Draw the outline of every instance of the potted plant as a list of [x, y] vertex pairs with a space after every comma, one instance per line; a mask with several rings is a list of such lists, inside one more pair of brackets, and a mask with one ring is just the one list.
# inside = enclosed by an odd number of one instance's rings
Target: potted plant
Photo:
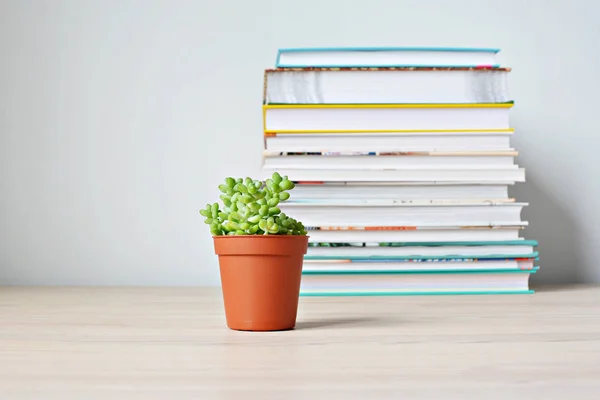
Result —
[[293, 329], [296, 323], [303, 259], [308, 247], [308, 237], [302, 223], [281, 212], [277, 204], [289, 199], [294, 183], [276, 172], [264, 181], [228, 177], [220, 186], [222, 205], [218, 203], [208, 204], [200, 213], [205, 219], [213, 236], [214, 250], [218, 257], [227, 325], [232, 330], [267, 331]]

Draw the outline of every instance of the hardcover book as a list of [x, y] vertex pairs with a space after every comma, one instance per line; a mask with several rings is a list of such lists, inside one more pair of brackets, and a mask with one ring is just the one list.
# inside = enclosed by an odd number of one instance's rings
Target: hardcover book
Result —
[[511, 70], [507, 68], [406, 68], [380, 67], [378, 68], [285, 68], [265, 70], [263, 104], [344, 104], [367, 103], [377, 104], [428, 103], [500, 103], [512, 101], [508, 89], [508, 77]]
[[276, 62], [277, 68], [330, 67], [441, 67], [482, 67], [486, 68], [500, 67], [496, 60], [496, 54], [501, 50], [494, 48], [444, 47], [335, 47], [322, 48], [285, 48], [278, 51]]

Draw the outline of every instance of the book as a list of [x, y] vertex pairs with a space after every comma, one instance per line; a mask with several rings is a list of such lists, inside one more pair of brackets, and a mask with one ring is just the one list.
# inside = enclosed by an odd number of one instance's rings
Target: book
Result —
[[[525, 181], [525, 169], [516, 167], [497, 169], [451, 169], [447, 168], [437, 169], [382, 169], [378, 170], [360, 169], [351, 170], [329, 169], [295, 169], [279, 168], [278, 172], [283, 176], [287, 176], [291, 181], [318, 182], [324, 181], [331, 182], [362, 182], [366, 181], [377, 182], [453, 182], [484, 184], [502, 182], [512, 183]], [[262, 177], [267, 178], [272, 175], [273, 169], [262, 169]]]
[[321, 48], [283, 48], [278, 50], [275, 66], [281, 68], [326, 67], [457, 67], [497, 67], [496, 54], [501, 50], [492, 48], [443, 47], [333, 47]]
[[407, 203], [433, 203], [482, 202], [490, 201], [497, 202], [503, 201], [514, 202], [514, 198], [509, 197], [508, 188], [512, 185], [500, 183], [481, 184], [455, 183], [438, 183], [416, 182], [409, 183], [395, 182], [340, 182], [295, 182], [295, 188], [287, 203], [311, 201], [325, 203], [351, 199], [355, 201], [368, 200], [375, 201], [390, 200]]
[[409, 225], [399, 226], [353, 226], [342, 224], [335, 226], [325, 226], [307, 225], [306, 227], [310, 242], [424, 242], [461, 241], [499, 241], [522, 240], [519, 233], [528, 225], [528, 221], [521, 221], [517, 225], [507, 226], [473, 226], [414, 226]]
[[372, 151], [385, 151], [389, 152], [402, 151], [408, 152], [415, 151], [496, 151], [511, 150], [510, 139], [514, 132], [510, 129], [505, 131], [485, 132], [461, 131], [437, 132], [393, 132], [383, 133], [379, 132], [347, 133], [298, 132], [294, 133], [266, 133], [264, 140], [264, 147], [266, 151], [295, 152], [321, 152], [325, 150], [344, 152], [359, 152], [368, 149]]
[[423, 205], [399, 204], [392, 201], [377, 204], [348, 202], [341, 201], [337, 203], [293, 203], [283, 202], [278, 205], [281, 211], [301, 221], [307, 226], [336, 226], [340, 225], [361, 226], [395, 226], [399, 225], [428, 226], [462, 226], [477, 225], [481, 226], [496, 225], [504, 225], [513, 226], [521, 223], [521, 211], [528, 203], [479, 203], [452, 205]]
[[361, 273], [387, 271], [388, 272], [413, 272], [418, 273], [448, 271], [503, 271], [530, 270], [534, 269], [535, 261], [534, 257], [525, 259], [499, 259], [483, 260], [463, 259], [436, 259], [414, 260], [376, 261], [365, 262], [354, 260], [326, 260], [314, 259], [304, 260], [303, 269], [303, 275], [318, 274], [324, 274], [332, 272], [343, 273]]
[[324, 151], [318, 152], [289, 152], [267, 151], [263, 152], [263, 168], [276, 170], [283, 169], [340, 169], [347, 170], [418, 169], [422, 170], [431, 169], [503, 169], [515, 167], [514, 158], [519, 154], [515, 151], [453, 151], [396, 152], [384, 151], [366, 151], [357, 152]]
[[286, 201], [286, 206], [301, 205], [328, 206], [368, 207], [389, 206], [442, 206], [462, 206], [485, 205], [495, 205], [503, 203], [515, 203], [514, 199], [500, 199], [497, 201], [493, 199], [477, 200], [474, 201], [466, 199], [446, 200], [437, 201], [433, 200], [420, 200], [413, 199], [409, 200], [391, 199], [359, 199], [355, 198], [349, 199], [332, 199], [299, 199]]
[[353, 104], [360, 103], [381, 104], [412, 103], [498, 103], [510, 101], [507, 82], [510, 69], [504, 68], [484, 69], [478, 68], [294, 68], [273, 69], [265, 70], [263, 104]]
[[301, 282], [300, 295], [338, 296], [373, 295], [458, 294], [528, 294], [533, 292], [529, 289], [529, 276], [537, 272], [537, 268], [530, 270], [482, 271], [430, 271], [418, 273], [410, 271], [386, 271], [353, 273], [332, 271], [320, 274], [303, 274]]
[[513, 241], [489, 242], [416, 242], [412, 243], [400, 242], [311, 242], [306, 255], [313, 258], [335, 257], [340, 259], [356, 257], [384, 257], [435, 256], [441, 258], [494, 258], [508, 254], [517, 255], [516, 258], [525, 258], [531, 255], [537, 245], [536, 241], [517, 240]]
[[264, 131], [277, 133], [286, 132], [338, 132], [343, 131], [364, 132], [432, 130], [446, 131], [451, 130], [468, 130], [489, 131], [510, 129], [509, 112], [514, 103], [489, 103], [484, 104], [339, 104], [317, 105], [313, 104], [305, 105], [263, 105]]
[[461, 254], [454, 254], [443, 257], [441, 255], [437, 255], [427, 256], [429, 255], [416, 254], [404, 256], [348, 256], [313, 256], [309, 255], [305, 256], [305, 260], [333, 260], [350, 261], [373, 262], [398, 262], [402, 261], [415, 262], [438, 260], [442, 259], [448, 261], [452, 260], [457, 261], [482, 261], [497, 260], [520, 259], [535, 259], [539, 256], [537, 252], [522, 254], [492, 254], [481, 257], [474, 258]]

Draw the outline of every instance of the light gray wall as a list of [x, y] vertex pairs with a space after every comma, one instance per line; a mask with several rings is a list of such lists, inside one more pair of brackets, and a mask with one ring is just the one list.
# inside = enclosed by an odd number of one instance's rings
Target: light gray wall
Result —
[[525, 237], [540, 240], [541, 268], [535, 282], [600, 281], [600, 139], [598, 119], [600, 16], [600, 4], [595, 1], [503, 0], [321, 1], [167, 1], [1, 0], [0, 5], [0, 284], [202, 285], [220, 283], [210, 235], [197, 210], [216, 196], [215, 187], [225, 175], [255, 175], [259, 169], [261, 149], [261, 93], [264, 68], [273, 66], [277, 47], [405, 45], [501, 47], [501, 63], [514, 68], [509, 82], [515, 102], [511, 120], [516, 130], [514, 145], [521, 153], [518, 162], [527, 168], [528, 183], [519, 185], [513, 193], [532, 204], [523, 214], [531, 224]]

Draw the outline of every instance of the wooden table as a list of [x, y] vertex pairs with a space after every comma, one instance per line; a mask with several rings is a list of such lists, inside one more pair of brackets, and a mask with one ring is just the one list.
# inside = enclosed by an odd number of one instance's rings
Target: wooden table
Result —
[[0, 288], [0, 400], [42, 399], [113, 399], [416, 399], [596, 399], [600, 398], [600, 287], [544, 289], [534, 295], [450, 297], [302, 298], [296, 331], [267, 333], [237, 332], [226, 329], [219, 289], [168, 288], [150, 289], [76, 288]]

